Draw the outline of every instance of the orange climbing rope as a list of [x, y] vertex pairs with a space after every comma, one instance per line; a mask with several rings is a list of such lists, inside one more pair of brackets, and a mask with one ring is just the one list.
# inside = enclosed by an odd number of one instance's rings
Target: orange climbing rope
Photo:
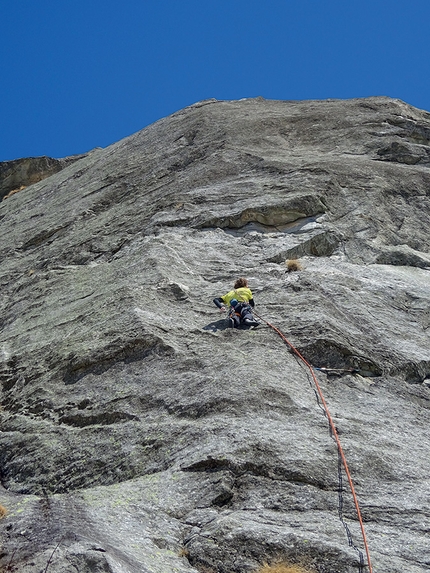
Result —
[[309, 369], [316, 387], [319, 396], [323, 405], [329, 424], [332, 434], [335, 439], [340, 457], [345, 471], [353, 498], [360, 526], [368, 564], [369, 573], [373, 571], [371, 563], [370, 555], [359, 504], [346, 459], [341, 444], [335, 425], [330, 413], [320, 386], [312, 366], [284, 335], [280, 330], [255, 312], [253, 308], [253, 314], [259, 318], [277, 333], [282, 339], [303, 362]]

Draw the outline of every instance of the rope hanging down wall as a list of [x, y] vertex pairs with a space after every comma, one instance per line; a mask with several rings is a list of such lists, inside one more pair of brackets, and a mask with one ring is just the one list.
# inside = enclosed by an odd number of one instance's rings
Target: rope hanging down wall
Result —
[[[281, 338], [307, 367], [309, 369], [316, 388], [317, 393], [322, 404], [329, 424], [331, 434], [336, 442], [340, 462], [344, 469], [349, 485], [353, 499], [361, 531], [366, 554], [369, 573], [373, 573], [368, 545], [361, 513], [348, 465], [342, 447], [334, 422], [332, 418], [323, 394], [312, 366], [284, 335], [280, 330], [256, 313], [254, 308], [253, 314], [265, 323], [277, 333]], [[354, 546], [352, 542], [351, 535], [347, 526], [342, 517], [341, 509], [340, 516], [346, 531], [350, 545]], [[341, 479], [341, 468], [339, 468], [339, 474]]]

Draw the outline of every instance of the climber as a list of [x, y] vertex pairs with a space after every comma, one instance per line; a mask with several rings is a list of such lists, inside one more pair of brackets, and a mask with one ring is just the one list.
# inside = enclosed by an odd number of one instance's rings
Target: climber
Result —
[[256, 327], [261, 323], [255, 320], [252, 314], [252, 309], [255, 305], [252, 293], [248, 286], [247, 278], [242, 277], [237, 279], [234, 285], [234, 289], [222, 297], [218, 297], [213, 299], [214, 304], [219, 308], [221, 312], [226, 312], [226, 305], [230, 305], [229, 312], [229, 323], [232, 328], [237, 327], [243, 324]]

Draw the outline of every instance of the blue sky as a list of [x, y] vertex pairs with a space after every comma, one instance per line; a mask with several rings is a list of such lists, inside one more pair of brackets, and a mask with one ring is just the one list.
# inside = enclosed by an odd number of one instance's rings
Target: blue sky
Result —
[[183, 107], [207, 98], [228, 99], [261, 96], [270, 99], [292, 100], [361, 97], [383, 95], [399, 98], [417, 107], [430, 111], [430, 0], [219, 0], [215, 2], [204, 0], [1, 0], [0, 12], [0, 161], [39, 155], [61, 157], [108, 145]]

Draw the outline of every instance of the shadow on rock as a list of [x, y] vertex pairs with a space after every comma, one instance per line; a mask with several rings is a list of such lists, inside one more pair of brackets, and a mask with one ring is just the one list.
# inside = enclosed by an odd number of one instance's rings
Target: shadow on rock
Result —
[[229, 325], [227, 319], [224, 318], [210, 323], [202, 328], [204, 329], [202, 330], [215, 332], [219, 331], [223, 331], [229, 329]]
[[[209, 324], [203, 327], [203, 330], [215, 332], [219, 331], [230, 330], [251, 330], [256, 328], [256, 326], [244, 324], [238, 326], [233, 329], [231, 328], [227, 319], [222, 319], [217, 321], [209, 323]], [[258, 325], [261, 326], [261, 323]]]

